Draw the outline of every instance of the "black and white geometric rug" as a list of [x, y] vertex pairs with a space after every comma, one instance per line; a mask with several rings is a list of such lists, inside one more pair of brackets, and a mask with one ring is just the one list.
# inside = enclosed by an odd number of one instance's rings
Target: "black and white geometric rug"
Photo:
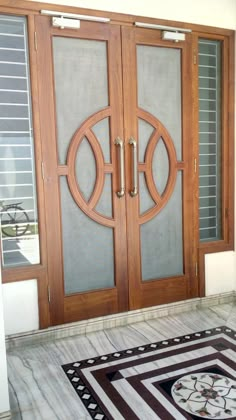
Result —
[[101, 420], [109, 419], [120, 420], [134, 420], [138, 419], [145, 420], [159, 419], [163, 420], [206, 419], [236, 419], [236, 333], [232, 329], [224, 326], [149, 344], [81, 361], [76, 361], [62, 366], [75, 391], [85, 406], [92, 419]]

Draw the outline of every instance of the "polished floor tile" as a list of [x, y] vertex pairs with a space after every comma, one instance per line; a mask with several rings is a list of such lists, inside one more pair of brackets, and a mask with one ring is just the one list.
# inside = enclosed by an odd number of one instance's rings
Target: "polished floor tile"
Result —
[[70, 363], [74, 361], [86, 359], [150, 343], [223, 325], [236, 329], [236, 306], [232, 304], [226, 304], [204, 309], [188, 312], [129, 325], [65, 339], [59, 339], [52, 342], [47, 342], [22, 348], [16, 348], [8, 352], [8, 369], [12, 416], [14, 420], [20, 419], [25, 420], [86, 420], [91, 418], [84, 406], [72, 388], [70, 383], [62, 370], [61, 365]]

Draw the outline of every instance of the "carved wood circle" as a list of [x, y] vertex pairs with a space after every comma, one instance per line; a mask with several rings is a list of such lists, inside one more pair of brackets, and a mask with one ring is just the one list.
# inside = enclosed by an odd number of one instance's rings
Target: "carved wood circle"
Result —
[[[111, 115], [110, 107], [108, 107], [98, 112], [89, 117], [77, 130], [72, 138], [67, 155], [67, 165], [69, 169], [67, 176], [68, 185], [73, 198], [79, 207], [93, 220], [103, 225], [110, 227], [115, 227], [115, 219], [104, 216], [95, 210], [95, 208], [101, 196], [103, 190], [105, 179], [105, 173], [109, 172], [106, 167], [107, 166], [104, 161], [103, 153], [100, 145], [92, 130], [93, 126], [100, 121]], [[84, 138], [86, 138], [92, 149], [94, 155], [96, 166], [96, 179], [94, 188], [90, 198], [87, 202], [81, 191], [76, 176], [76, 158], [79, 147]]]
[[[155, 203], [155, 206], [143, 213], [139, 218], [139, 223], [142, 224], [147, 222], [157, 215], [162, 210], [169, 200], [173, 192], [175, 185], [177, 174], [177, 157], [173, 141], [169, 133], [162, 123], [158, 119], [148, 112], [139, 108], [137, 111], [137, 116], [141, 119], [153, 126], [154, 130], [151, 136], [146, 149], [144, 160], [144, 164], [142, 164], [142, 171], [145, 175], [148, 190], [152, 199]], [[162, 194], [159, 194], [154, 180], [152, 168], [152, 163], [155, 149], [161, 138], [164, 143], [168, 155], [169, 165], [169, 170], [168, 179], [164, 190]]]

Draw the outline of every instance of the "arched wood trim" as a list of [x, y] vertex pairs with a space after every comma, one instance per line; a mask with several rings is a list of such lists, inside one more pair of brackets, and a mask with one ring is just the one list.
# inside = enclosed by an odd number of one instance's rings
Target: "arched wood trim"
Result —
[[[177, 157], [172, 138], [167, 130], [160, 121], [151, 114], [139, 108], [137, 112], [138, 117], [147, 122], [154, 127], [155, 131], [152, 134], [147, 147], [145, 155], [144, 164], [139, 164], [139, 171], [144, 172], [149, 193], [156, 204], [154, 207], [142, 214], [142, 215], [139, 219], [139, 224], [145, 223], [152, 219], [155, 215], [159, 213], [167, 203], [174, 189], [177, 175], [177, 169], [179, 166], [177, 161]], [[160, 139], [164, 142], [168, 156], [169, 164], [169, 173], [168, 178], [164, 192], [160, 195], [157, 190], [153, 175], [152, 167], [153, 155], [156, 147]]]
[[[73, 198], [82, 211], [89, 217], [95, 221], [107, 227], [114, 227], [115, 225], [114, 219], [106, 217], [94, 210], [99, 200], [103, 190], [105, 179], [105, 174], [109, 168], [105, 164], [102, 149], [95, 135], [91, 129], [91, 127], [101, 120], [111, 115], [111, 111], [109, 107], [94, 114], [90, 117], [81, 125], [75, 133], [72, 139], [68, 150], [67, 159], [67, 165], [68, 169], [67, 180], [69, 188]], [[93, 151], [96, 163], [96, 179], [94, 188], [91, 196], [88, 202], [86, 202], [77, 182], [75, 165], [77, 152], [81, 143], [84, 138], [87, 139]]]

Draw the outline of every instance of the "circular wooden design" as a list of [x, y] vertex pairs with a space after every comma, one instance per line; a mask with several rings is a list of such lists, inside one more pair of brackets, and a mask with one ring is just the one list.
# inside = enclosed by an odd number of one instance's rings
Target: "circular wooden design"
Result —
[[[149, 210], [148, 210], [139, 217], [139, 223], [142, 224], [147, 222], [160, 212], [167, 203], [173, 192], [175, 185], [178, 167], [177, 157], [173, 141], [167, 130], [161, 122], [151, 114], [141, 109], [138, 109], [137, 114], [138, 117], [153, 126], [154, 130], [151, 136], [146, 149], [144, 161], [142, 165], [142, 172], [144, 172], [149, 193], [156, 205]], [[166, 186], [162, 194], [159, 194], [154, 181], [152, 167], [152, 163], [155, 149], [161, 138], [167, 150], [169, 165], [169, 174]]]
[[[77, 205], [93, 220], [103, 225], [110, 227], [114, 227], [115, 223], [113, 218], [106, 217], [95, 210], [95, 208], [101, 196], [104, 187], [105, 173], [110, 171], [106, 171], [106, 165], [104, 161], [103, 153], [100, 145], [91, 128], [97, 123], [103, 119], [111, 115], [110, 106], [90, 116], [77, 130], [72, 138], [67, 155], [67, 163], [68, 169], [67, 179], [70, 191]], [[76, 176], [76, 167], [75, 169], [77, 151], [81, 143], [84, 138], [86, 138], [92, 149], [95, 158], [96, 166], [96, 179], [94, 188], [90, 199], [86, 201], [79, 187]]]

